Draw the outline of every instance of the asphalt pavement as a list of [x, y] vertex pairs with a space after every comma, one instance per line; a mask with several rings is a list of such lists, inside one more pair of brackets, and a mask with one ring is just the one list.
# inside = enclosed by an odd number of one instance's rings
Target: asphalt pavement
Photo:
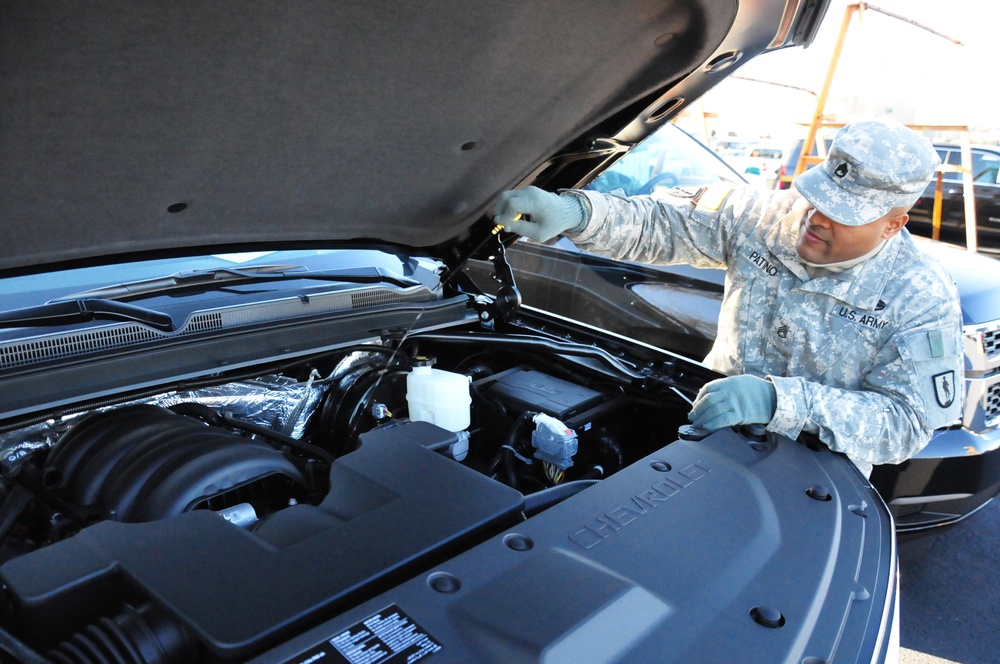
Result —
[[900, 545], [901, 664], [995, 664], [1000, 661], [1000, 499], [996, 499], [971, 517], [949, 529], [915, 541], [902, 541]]

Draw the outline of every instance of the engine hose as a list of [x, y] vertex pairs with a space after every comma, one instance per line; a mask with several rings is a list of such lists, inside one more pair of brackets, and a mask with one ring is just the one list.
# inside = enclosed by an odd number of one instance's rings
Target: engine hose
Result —
[[627, 378], [642, 381], [652, 378], [630, 366], [629, 362], [620, 359], [600, 348], [572, 342], [565, 342], [538, 336], [518, 335], [493, 336], [486, 334], [465, 334], [432, 333], [417, 335], [416, 339], [455, 344], [476, 344], [480, 346], [495, 345], [522, 349], [529, 352], [549, 352], [557, 354], [586, 357], [598, 360]]
[[[2, 628], [0, 628], [0, 655], [7, 655], [11, 657], [12, 661], [24, 664], [50, 664], [35, 651]], [[9, 661], [4, 657], [0, 657], [0, 661]]]
[[198, 419], [208, 424], [218, 426], [223, 423], [223, 419], [217, 410], [204, 404], [189, 402], [184, 402], [169, 407], [170, 410], [178, 414], [184, 415]]
[[197, 660], [198, 646], [192, 635], [151, 605], [147, 604], [139, 607], [126, 606], [124, 611], [114, 618], [103, 618], [72, 635], [46, 654], [48, 661], [58, 664], [101, 664], [105, 662], [117, 662], [131, 664], [187, 664]]
[[624, 465], [624, 461], [621, 447], [615, 439], [609, 435], [604, 435], [599, 438], [599, 443], [600, 455], [604, 464], [611, 468], [613, 472], [621, 469]]
[[505, 474], [508, 486], [517, 490], [519, 483], [517, 477], [516, 469], [513, 463], [514, 455], [515, 453], [509, 448], [505, 448], [504, 461]]
[[335, 456], [326, 450], [287, 435], [239, 418], [230, 411], [226, 411], [221, 418], [228, 425], [259, 436], [273, 443], [284, 445], [331, 465], [335, 462]]
[[589, 479], [585, 480], [578, 480], [557, 485], [525, 496], [523, 513], [529, 517], [542, 511], [560, 502], [601, 481], [597, 479]]
[[521, 454], [518, 450], [518, 443], [522, 430], [526, 423], [530, 422], [537, 413], [532, 411], [525, 411], [520, 415], [511, 428], [506, 443], [503, 448], [504, 456], [504, 464], [507, 480], [507, 484], [513, 488], [517, 489], [519, 483], [517, 475], [517, 470], [514, 464], [515, 459]]
[[0, 545], [4, 542], [10, 530], [16, 522], [17, 519], [32, 499], [32, 494], [22, 486], [15, 484], [4, 498], [0, 510]]

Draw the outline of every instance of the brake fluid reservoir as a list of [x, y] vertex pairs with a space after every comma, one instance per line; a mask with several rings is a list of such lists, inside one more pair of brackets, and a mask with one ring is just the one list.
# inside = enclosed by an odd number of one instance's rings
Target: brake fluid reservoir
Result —
[[432, 368], [431, 366], [414, 366], [406, 380], [407, 392], [406, 396], [410, 421], [427, 421], [453, 432], [465, 430], [469, 426], [471, 402], [470, 388], [471, 378], [465, 375]]

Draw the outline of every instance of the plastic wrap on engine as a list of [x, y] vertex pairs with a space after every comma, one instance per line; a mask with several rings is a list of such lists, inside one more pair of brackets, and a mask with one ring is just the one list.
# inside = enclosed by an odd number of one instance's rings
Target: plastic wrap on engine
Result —
[[[96, 408], [88, 412], [97, 412], [134, 404], [146, 404], [167, 408], [184, 403], [202, 404], [220, 412], [231, 412], [238, 418], [295, 438], [303, 436], [309, 418], [325, 391], [325, 386], [316, 372], [304, 383], [285, 376], [269, 375], [249, 380], [179, 392], [172, 392], [104, 408]], [[0, 472], [9, 475], [15, 472], [21, 462], [37, 450], [50, 447], [71, 426], [75, 419], [85, 414], [81, 412], [0, 434]]]
[[168, 408], [181, 403], [200, 403], [220, 412], [231, 412], [240, 419], [269, 428], [274, 431], [296, 438], [301, 438], [304, 433], [309, 417], [323, 394], [323, 386], [318, 383], [319, 376], [315, 374], [305, 383], [279, 375], [266, 376], [253, 380], [227, 384], [184, 392], [174, 392], [139, 402]]

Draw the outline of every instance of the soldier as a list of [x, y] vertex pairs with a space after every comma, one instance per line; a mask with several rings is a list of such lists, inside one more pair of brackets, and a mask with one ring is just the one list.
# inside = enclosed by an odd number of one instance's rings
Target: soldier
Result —
[[960, 305], [954, 284], [943, 268], [917, 248], [905, 227], [910, 210], [933, 176], [939, 158], [928, 140], [903, 125], [882, 121], [853, 122], [837, 133], [825, 162], [797, 177], [792, 190], [775, 191], [719, 184], [694, 190], [674, 189], [666, 200], [574, 190], [557, 195], [532, 187], [503, 193], [496, 207], [496, 221], [511, 231], [542, 242], [564, 233], [582, 249], [619, 259], [663, 264], [680, 263], [727, 270], [718, 335], [705, 363], [728, 377], [707, 383], [697, 396], [689, 417], [694, 425], [710, 430], [756, 422], [794, 439], [804, 432], [814, 434], [834, 451], [845, 453], [867, 476], [873, 464], [898, 463], [920, 451], [935, 430], [960, 419], [963, 366]]

